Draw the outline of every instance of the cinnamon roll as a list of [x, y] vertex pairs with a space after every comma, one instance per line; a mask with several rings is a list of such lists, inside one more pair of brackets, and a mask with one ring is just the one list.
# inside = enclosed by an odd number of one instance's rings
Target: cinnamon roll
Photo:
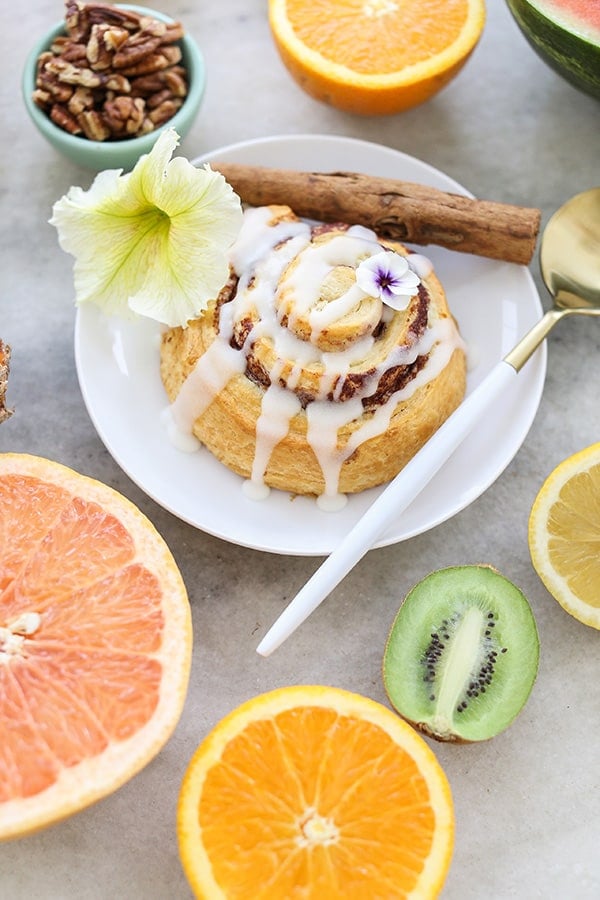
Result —
[[[463, 399], [465, 388], [465, 350], [441, 285], [428, 261], [397, 242], [379, 239], [374, 232], [361, 226], [310, 224], [297, 218], [287, 206], [246, 209], [242, 229], [231, 253], [230, 280], [203, 314], [185, 327], [164, 332], [161, 347], [161, 376], [169, 399], [172, 425], [178, 434], [191, 434], [224, 464], [245, 479], [257, 494], [269, 487], [330, 500], [390, 481]], [[397, 271], [404, 273], [394, 288]]]

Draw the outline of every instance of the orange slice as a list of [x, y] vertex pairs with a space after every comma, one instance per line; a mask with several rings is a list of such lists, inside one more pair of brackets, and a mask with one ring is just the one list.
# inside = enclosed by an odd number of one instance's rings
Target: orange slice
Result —
[[445, 878], [452, 854], [454, 830], [453, 806], [447, 780], [431, 749], [414, 730], [386, 707], [359, 695], [333, 687], [299, 686], [278, 689], [250, 700], [222, 720], [201, 744], [191, 761], [181, 787], [178, 814], [178, 836], [183, 867], [196, 896], [279, 900], [302, 896], [306, 900], [347, 900], [351, 898], [436, 897]]
[[426, 101], [455, 77], [474, 49], [482, 33], [485, 20], [485, 0], [269, 0], [269, 18], [272, 34], [283, 63], [301, 87], [312, 96], [348, 112], [371, 115], [395, 113]]
[[135, 506], [111, 488], [49, 460], [19, 454], [0, 454], [0, 838], [14, 837], [32, 831], [75, 812], [111, 792], [139, 771], [162, 747], [178, 721], [187, 689], [191, 651], [190, 611], [185, 587], [172, 555], [154, 527]]
[[552, 471], [540, 489], [532, 507], [529, 520], [529, 547], [533, 565], [545, 586], [566, 611], [585, 624], [600, 630], [600, 443], [596, 443], [567, 458]]

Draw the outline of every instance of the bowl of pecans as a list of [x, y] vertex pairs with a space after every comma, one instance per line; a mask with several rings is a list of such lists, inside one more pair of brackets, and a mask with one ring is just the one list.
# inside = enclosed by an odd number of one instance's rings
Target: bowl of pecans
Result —
[[141, 155], [149, 152], [162, 128], [173, 127], [182, 139], [193, 124], [204, 93], [205, 74], [203, 57], [196, 43], [180, 23], [157, 11], [142, 7], [66, 0], [64, 21], [52, 28], [31, 50], [23, 72], [22, 89], [25, 105], [34, 124], [51, 145], [77, 164], [98, 171], [111, 168], [131, 170]]

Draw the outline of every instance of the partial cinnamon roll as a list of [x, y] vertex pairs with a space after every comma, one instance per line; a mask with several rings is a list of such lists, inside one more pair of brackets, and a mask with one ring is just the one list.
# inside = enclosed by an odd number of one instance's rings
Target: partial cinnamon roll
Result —
[[396, 242], [385, 241], [363, 226], [315, 225], [299, 220], [287, 206], [246, 209], [242, 230], [232, 250], [230, 280], [200, 318], [163, 334], [161, 349], [161, 375], [170, 403], [170, 415], [177, 433], [192, 434], [229, 468], [246, 479], [258, 495], [267, 486], [332, 501], [341, 495], [361, 491], [391, 480], [462, 400], [465, 390], [465, 350], [441, 285], [428, 261]]
[[10, 364], [11, 348], [0, 339], [0, 423], [5, 422], [12, 414], [12, 410], [7, 408], [5, 398], [8, 385], [8, 381], [10, 369]]

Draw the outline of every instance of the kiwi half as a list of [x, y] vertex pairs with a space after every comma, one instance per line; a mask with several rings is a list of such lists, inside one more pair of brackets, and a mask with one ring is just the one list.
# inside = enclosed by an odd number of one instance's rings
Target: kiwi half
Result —
[[509, 725], [525, 705], [536, 678], [539, 658], [539, 640], [535, 620], [527, 599], [517, 587], [493, 568], [486, 565], [465, 565], [436, 570], [412, 588], [398, 612], [387, 640], [383, 662], [383, 681], [390, 701], [400, 715], [420, 731], [437, 740], [465, 742], [482, 741], [495, 736]]

